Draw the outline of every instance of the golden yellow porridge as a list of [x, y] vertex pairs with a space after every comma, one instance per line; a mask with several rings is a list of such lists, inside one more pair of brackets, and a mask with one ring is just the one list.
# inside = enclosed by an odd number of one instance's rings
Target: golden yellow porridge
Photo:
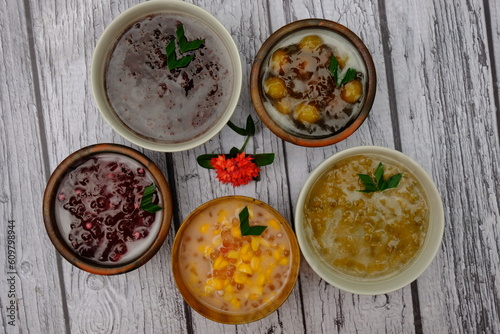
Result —
[[[216, 309], [232, 313], [244, 313], [258, 309], [270, 302], [278, 295], [289, 278], [292, 260], [290, 241], [279, 219], [263, 207], [236, 199], [233, 199], [209, 206], [190, 221], [182, 236], [179, 255], [181, 274], [191, 292], [202, 302]], [[240, 226], [239, 213], [248, 206], [250, 226], [268, 226], [260, 236], [242, 236]]]
[[[429, 222], [429, 207], [425, 193], [415, 176], [408, 170], [395, 162], [373, 156], [363, 156], [359, 155], [344, 159], [330, 167], [315, 183], [305, 202], [304, 211], [306, 233], [315, 250], [330, 266], [347, 275], [358, 278], [378, 278], [389, 275], [400, 270], [411, 263], [421, 248], [426, 238]], [[402, 177], [397, 187], [381, 191], [366, 193], [360, 191], [366, 189], [358, 174], [373, 175], [379, 163], [383, 164], [386, 179], [396, 174], [402, 173]]]

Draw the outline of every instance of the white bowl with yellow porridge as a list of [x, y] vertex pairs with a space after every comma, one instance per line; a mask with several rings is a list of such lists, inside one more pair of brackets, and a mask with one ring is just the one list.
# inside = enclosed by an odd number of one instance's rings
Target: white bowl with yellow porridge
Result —
[[228, 324], [244, 324], [261, 319], [273, 312], [285, 301], [293, 289], [298, 276], [300, 260], [300, 252], [295, 235], [288, 222], [272, 207], [258, 200], [241, 196], [228, 196], [215, 199], [200, 206], [187, 217], [176, 234], [172, 254], [172, 263], [175, 282], [181, 294], [189, 305], [200, 314], [212, 320]]
[[387, 148], [372, 146], [364, 146], [344, 150], [327, 159], [312, 172], [300, 193], [295, 213], [295, 227], [301, 251], [311, 267], [319, 276], [332, 285], [348, 292], [371, 295], [388, 293], [409, 284], [424, 272], [440, 248], [444, 227], [444, 216], [441, 198], [431, 178], [416, 162], [400, 152]]

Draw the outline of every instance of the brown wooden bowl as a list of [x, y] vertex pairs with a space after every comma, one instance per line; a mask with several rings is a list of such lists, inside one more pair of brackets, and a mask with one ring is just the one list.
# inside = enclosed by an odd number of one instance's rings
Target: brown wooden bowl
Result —
[[[184, 221], [176, 235], [172, 249], [172, 265], [174, 278], [179, 291], [187, 303], [198, 313], [211, 320], [226, 324], [241, 324], [248, 323], [262, 319], [278, 309], [291, 293], [297, 280], [300, 264], [300, 252], [297, 240], [291, 227], [284, 217], [277, 211], [267, 204], [256, 199], [242, 196], [227, 196], [212, 200], [202, 205], [193, 211]], [[227, 311], [223, 311], [214, 307], [203, 301], [197, 296], [193, 292], [186, 282], [182, 272], [180, 257], [182, 241], [189, 226], [196, 217], [212, 206], [229, 201], [241, 201], [250, 205], [255, 205], [269, 212], [273, 217], [282, 227], [290, 243], [290, 267], [287, 278], [279, 292], [268, 302], [251, 311], [238, 313]], [[191, 233], [189, 236], [195, 238]]]
[[[103, 275], [112, 275], [124, 273], [136, 269], [144, 264], [152, 258], [160, 248], [167, 236], [170, 227], [172, 215], [172, 202], [170, 190], [168, 184], [159, 168], [148, 158], [136, 150], [121, 145], [113, 144], [98, 144], [83, 148], [73, 153], [60, 163], [51, 176], [46, 187], [43, 200], [43, 216], [46, 229], [49, 237], [58, 252], [68, 261], [75, 266], [83, 270], [94, 274]], [[67, 237], [62, 235], [59, 228], [56, 214], [55, 204], [60, 184], [66, 174], [92, 156], [107, 153], [117, 154], [134, 160], [144, 167], [150, 174], [155, 181], [161, 198], [163, 209], [156, 213], [162, 215], [161, 220], [156, 221], [160, 226], [156, 236], [149, 235], [148, 237], [155, 237], [153, 241], [141, 254], [127, 262], [112, 264], [99, 263], [84, 257], [78, 254], [70, 247], [66, 241]]]
[[[374, 63], [369, 51], [360, 38], [346, 27], [338, 23], [322, 19], [306, 19], [293, 22], [284, 26], [272, 34], [263, 44], [256, 56], [251, 71], [250, 82], [251, 98], [257, 113], [263, 122], [271, 131], [284, 140], [297, 145], [311, 147], [317, 147], [330, 145], [345, 139], [357, 130], [367, 117], [372, 107], [376, 91], [376, 73]], [[291, 37], [295, 34], [299, 34], [313, 29], [329, 36], [339, 36], [349, 43], [353, 46], [353, 50], [357, 50], [362, 61], [366, 69], [365, 88], [359, 112], [357, 116], [349, 121], [344, 127], [333, 133], [319, 136], [298, 134], [298, 132], [287, 130], [272, 117], [273, 111], [267, 109], [264, 103], [266, 98], [262, 86], [262, 82], [271, 52], [275, 50], [281, 41]]]

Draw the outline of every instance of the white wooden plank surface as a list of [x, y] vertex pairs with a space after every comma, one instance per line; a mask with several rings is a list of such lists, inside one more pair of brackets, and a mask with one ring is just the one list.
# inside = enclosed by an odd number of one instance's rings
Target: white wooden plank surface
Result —
[[[291, 144], [286, 145], [288, 172], [296, 181], [291, 184], [291, 198], [294, 206], [302, 185], [310, 172], [322, 161], [339, 150], [360, 145], [374, 145], [394, 147], [384, 62], [384, 57], [379, 28], [378, 2], [355, 1], [315, 2], [290, 1], [290, 7], [283, 9], [287, 22], [310, 17], [326, 18], [341, 23], [348, 27], [363, 40], [372, 54], [377, 71], [377, 93], [373, 108], [368, 119], [353, 135], [342, 142], [330, 147], [309, 149], [298, 147]], [[391, 331], [408, 333], [414, 331], [411, 292], [409, 286], [387, 295], [375, 297], [359, 296], [341, 291], [327, 284], [316, 275], [304, 261], [301, 267], [302, 292], [304, 300], [306, 328], [312, 333], [325, 332], [360, 332], [381, 333]], [[277, 17], [280, 7], [272, 16]], [[374, 321], [374, 319], [383, 319], [383, 321]]]
[[[93, 48], [106, 25], [121, 12], [139, 2], [111, 3], [98, 1], [88, 2], [56, 2], [52, 3], [32, 1], [31, 5], [34, 30], [34, 43], [37, 54], [37, 66], [39, 70], [43, 112], [48, 142], [48, 158], [52, 171], [59, 162], [72, 152], [84, 146], [104, 142], [113, 142], [131, 145], [113, 132], [95, 108], [91, 92], [89, 73]], [[63, 261], [64, 280], [59, 283], [65, 287], [67, 294], [69, 330], [76, 333], [132, 333], [165, 331], [172, 332], [179, 332], [185, 329], [186, 322], [183, 316], [184, 303], [177, 293], [170, 271], [170, 246], [174, 235], [170, 233], [169, 240], [155, 257], [143, 267], [127, 275], [108, 277], [96, 277], [75, 268]], [[145, 152], [167, 174], [164, 154]], [[164, 314], [177, 315], [170, 318]]]
[[443, 327], [466, 333], [475, 332], [496, 333], [500, 331], [499, 305], [500, 297], [498, 289], [500, 267], [499, 262], [500, 241], [498, 225], [499, 219], [498, 194], [499, 162], [498, 132], [494, 111], [496, 107], [494, 103], [485, 24], [482, 3], [471, 1], [456, 1], [452, 3], [425, 1], [416, 4], [412, 2], [387, 1], [392, 61], [395, 73], [403, 74], [394, 77], [403, 150], [422, 164], [435, 180], [442, 195], [445, 211], [446, 227], [442, 250], [435, 261], [418, 282], [423, 331], [428, 332], [439, 332]]
[[[8, 1], [0, 4], [0, 78], [1, 146], [0, 202], [1, 236], [7, 231], [7, 219], [23, 222], [17, 226], [19, 311], [18, 328], [9, 327], [3, 311], [0, 324], [6, 332], [61, 333], [348, 333], [352, 332], [427, 333], [500, 333], [500, 240], [498, 227], [500, 198], [498, 112], [500, 57], [500, 2], [457, 0], [452, 2], [379, 0], [367, 1], [274, 0], [242, 3], [233, 1], [195, 0], [191, 1], [215, 15], [229, 31], [240, 49], [244, 76], [242, 95], [232, 121], [242, 125], [249, 113], [257, 120], [257, 133], [247, 147], [250, 153], [275, 152], [275, 164], [263, 168], [262, 181], [235, 189], [217, 182], [214, 172], [198, 167], [195, 158], [201, 154], [227, 151], [245, 140], [227, 128], [202, 147], [181, 153], [165, 154], [141, 150], [159, 165], [171, 183], [177, 208], [172, 229], [166, 243], [151, 261], [137, 271], [114, 277], [90, 275], [73, 267], [56, 254], [45, 233], [41, 217], [41, 198], [48, 175], [64, 157], [83, 146], [103, 142], [114, 142], [133, 146], [112, 131], [99, 114], [91, 97], [89, 73], [92, 51], [105, 26], [126, 9], [140, 1], [27, 1], [21, 2]], [[359, 145], [377, 145], [400, 149], [418, 161], [433, 177], [443, 197], [447, 222], [444, 241], [436, 260], [417, 282], [393, 293], [375, 297], [359, 296], [343, 292], [325, 283], [303, 261], [298, 284], [290, 297], [277, 312], [258, 322], [240, 326], [221, 325], [203, 318], [185, 304], [176, 289], [170, 270], [170, 250], [175, 231], [186, 216], [202, 203], [219, 196], [238, 194], [258, 198], [272, 205], [291, 222], [298, 193], [309, 172], [328, 156], [340, 150]], [[302, 148], [281, 141], [259, 122], [250, 101], [248, 84], [250, 69], [255, 54], [269, 34], [289, 22], [308, 17], [326, 18], [346, 25], [363, 39], [372, 53], [377, 70], [378, 82], [377, 96], [370, 116], [357, 132], [339, 144], [323, 148]], [[4, 285], [0, 292], [0, 304], [4, 311], [9, 299]], [[6, 250], [0, 256], [4, 264], [2, 283], [7, 279]], [[6, 247], [6, 239], [1, 237], [0, 247]]]
[[[1, 32], [0, 55], [0, 113], [0, 156], [1, 162], [0, 185], [0, 215], [1, 219], [0, 260], [3, 268], [1, 277], [0, 300], [2, 311], [2, 329], [9, 328], [11, 333], [25, 332], [29, 328], [34, 332], [65, 332], [63, 298], [59, 277], [60, 267], [55, 250], [47, 246], [49, 242], [42, 220], [41, 197], [49, 171], [44, 160], [42, 147], [44, 142], [35, 95], [36, 77], [32, 71], [32, 49], [29, 43], [29, 33], [26, 21], [26, 8], [22, 2], [13, 2], [6, 11], [5, 2], [0, 7], [0, 28]], [[8, 220], [14, 220], [15, 244], [7, 246]], [[12, 246], [15, 250], [15, 263], [8, 263], [8, 250], [12, 250]], [[14, 300], [17, 308], [14, 315], [6, 310]], [[7, 314], [16, 316], [16, 319], [6, 318]], [[52, 305], [47, 308], [42, 305]]]

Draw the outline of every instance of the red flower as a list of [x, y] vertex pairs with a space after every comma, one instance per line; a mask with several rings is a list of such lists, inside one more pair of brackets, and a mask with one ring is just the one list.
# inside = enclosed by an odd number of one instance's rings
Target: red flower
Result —
[[248, 183], [259, 175], [260, 169], [255, 163], [251, 161], [254, 157], [246, 156], [244, 152], [239, 154], [234, 158], [227, 159], [224, 155], [218, 155], [218, 157], [210, 159], [211, 166], [216, 170], [218, 180], [225, 184], [230, 183], [235, 187], [248, 184]]

